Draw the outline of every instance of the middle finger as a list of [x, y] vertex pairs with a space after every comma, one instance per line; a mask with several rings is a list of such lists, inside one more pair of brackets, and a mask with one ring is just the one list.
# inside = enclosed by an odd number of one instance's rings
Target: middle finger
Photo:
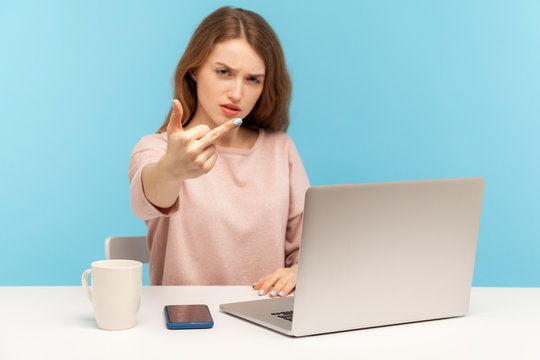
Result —
[[214, 143], [216, 141], [230, 131], [238, 127], [242, 124], [242, 119], [235, 119], [227, 122], [213, 129], [206, 134], [199, 140], [198, 144], [201, 149], [203, 149]]

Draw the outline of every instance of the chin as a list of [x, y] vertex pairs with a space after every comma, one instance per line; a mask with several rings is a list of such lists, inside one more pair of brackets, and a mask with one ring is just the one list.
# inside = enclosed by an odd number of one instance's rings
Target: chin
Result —
[[213, 120], [217, 125], [221, 125], [233, 119], [242, 118], [240, 113], [234, 116], [228, 116], [222, 113], [217, 116], [214, 117]]
[[230, 120], [232, 120], [231, 119], [223, 115], [219, 115], [211, 117], [212, 122], [217, 126], [223, 125], [224, 124]]

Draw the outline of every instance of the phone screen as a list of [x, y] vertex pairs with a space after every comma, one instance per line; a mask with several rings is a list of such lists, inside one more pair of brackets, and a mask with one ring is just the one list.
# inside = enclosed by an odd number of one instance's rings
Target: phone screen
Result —
[[197, 304], [199, 305], [168, 305], [164, 307], [167, 323], [167, 327], [171, 329], [180, 329], [203, 328], [209, 328], [213, 326], [213, 320], [211, 316], [207, 305]]

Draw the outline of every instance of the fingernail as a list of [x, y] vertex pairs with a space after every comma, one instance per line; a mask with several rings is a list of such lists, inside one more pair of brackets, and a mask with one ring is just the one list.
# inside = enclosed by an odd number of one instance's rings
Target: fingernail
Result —
[[251, 285], [253, 287], [258, 283], [256, 282]]
[[233, 121], [234, 126], [238, 127], [239, 126], [243, 123], [242, 119], [237, 119]]
[[283, 296], [284, 295], [284, 291], [280, 291], [278, 294], [279, 296]]
[[263, 295], [264, 293], [264, 289], [260, 289], [258, 293], [259, 295]]
[[273, 289], [270, 293], [271, 296], [275, 296], [276, 293]]

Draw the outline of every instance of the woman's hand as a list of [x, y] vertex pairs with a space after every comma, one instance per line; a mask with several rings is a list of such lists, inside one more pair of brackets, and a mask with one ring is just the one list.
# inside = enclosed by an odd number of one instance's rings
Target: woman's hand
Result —
[[222, 136], [240, 125], [242, 121], [238, 119], [229, 121], [211, 130], [207, 125], [199, 125], [187, 130], [183, 129], [181, 123], [183, 112], [182, 105], [177, 99], [173, 99], [173, 107], [167, 130], [168, 139], [166, 152], [158, 162], [148, 164], [142, 170], [142, 180], [144, 192], [147, 199], [158, 208], [166, 209], [172, 206], [178, 197], [180, 186], [185, 179], [198, 177], [210, 171], [216, 163], [217, 154], [214, 142]]
[[188, 130], [184, 130], [181, 123], [183, 112], [182, 106], [179, 100], [173, 98], [173, 107], [170, 120], [167, 127], [167, 134], [168, 140], [166, 153], [161, 160], [164, 168], [171, 177], [176, 180], [182, 180], [198, 177], [207, 173], [212, 169], [216, 162], [217, 158], [216, 148], [214, 142], [233, 129], [237, 128], [242, 122], [238, 119], [229, 121], [211, 130], [207, 125], [198, 125]]
[[258, 295], [263, 295], [267, 294], [271, 297], [279, 296], [281, 297], [286, 296], [295, 288], [296, 282], [298, 264], [296, 264], [288, 268], [280, 268], [268, 275], [260, 279], [252, 286], [254, 290], [259, 290]]

